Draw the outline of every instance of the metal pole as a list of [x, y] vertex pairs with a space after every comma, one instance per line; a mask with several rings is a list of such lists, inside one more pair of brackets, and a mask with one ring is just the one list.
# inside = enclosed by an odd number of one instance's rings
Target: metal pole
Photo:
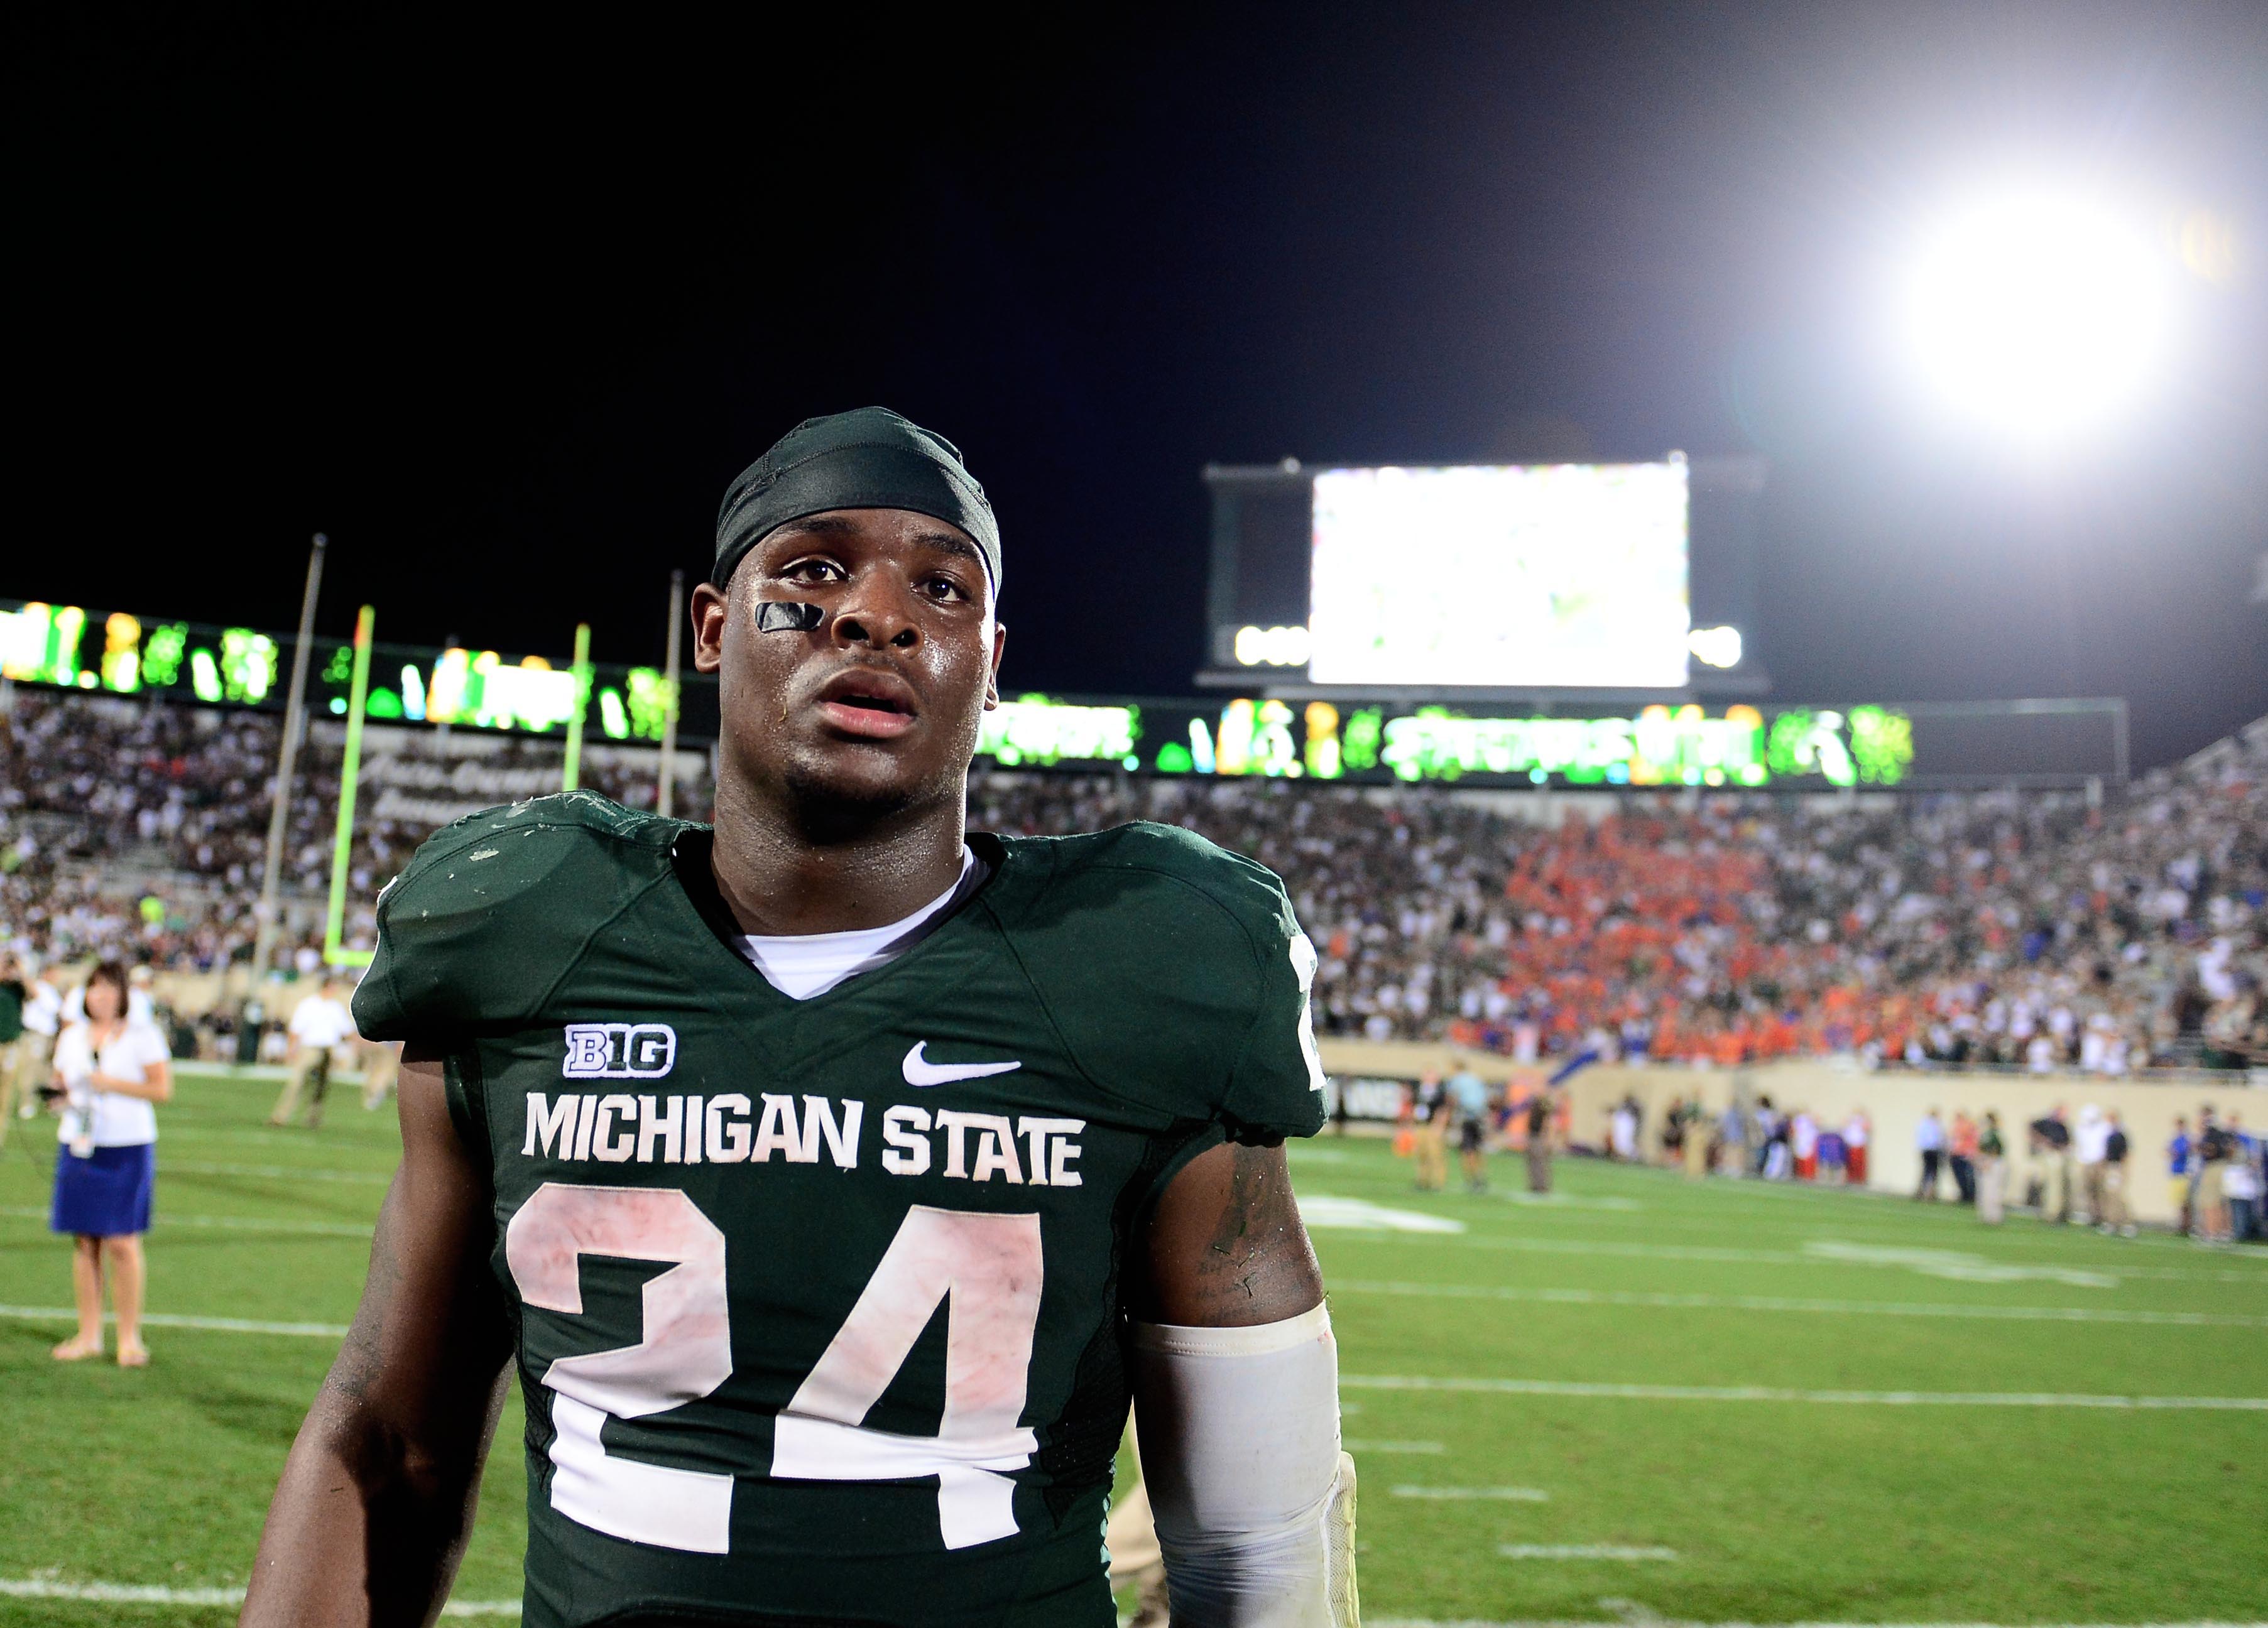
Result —
[[374, 614], [373, 607], [365, 605], [360, 610], [354, 638], [354, 657], [338, 805], [333, 867], [326, 923], [325, 957], [331, 965], [368, 965], [374, 958], [374, 952], [349, 950], [342, 946], [345, 894], [348, 884], [362, 735], [364, 719]]
[[684, 617], [684, 572], [681, 568], [672, 573], [666, 662], [666, 704], [660, 752], [660, 769], [656, 810], [662, 818], [672, 818], [674, 807], [674, 761], [680, 708], [678, 703], [681, 655], [681, 635]]
[[313, 539], [276, 775], [274, 783], [261, 897], [256, 911], [257, 928], [252, 977], [255, 992], [269, 972], [276, 935], [281, 873], [298, 744], [304, 725], [305, 688], [312, 649], [313, 627], [328, 539], [319, 532]]
[[579, 624], [577, 630], [572, 666], [576, 685], [575, 706], [569, 719], [563, 776], [563, 791], [574, 791], [579, 784], [579, 764], [585, 717], [592, 688], [592, 673], [588, 659], [590, 625]]

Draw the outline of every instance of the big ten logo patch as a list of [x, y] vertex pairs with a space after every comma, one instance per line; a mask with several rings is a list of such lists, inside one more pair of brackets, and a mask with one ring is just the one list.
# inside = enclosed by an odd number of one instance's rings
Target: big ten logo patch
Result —
[[562, 1071], [563, 1077], [603, 1079], [653, 1078], [666, 1074], [673, 1067], [678, 1041], [673, 1028], [665, 1023], [569, 1023], [564, 1030], [566, 1052]]

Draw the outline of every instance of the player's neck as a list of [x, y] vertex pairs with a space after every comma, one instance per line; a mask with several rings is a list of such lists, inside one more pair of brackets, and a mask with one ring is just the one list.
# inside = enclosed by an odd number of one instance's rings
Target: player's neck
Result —
[[964, 839], [962, 800], [903, 810], [867, 823], [829, 824], [821, 830], [744, 792], [737, 796], [718, 787], [712, 869], [718, 891], [743, 932], [762, 935], [795, 935], [880, 928], [910, 916], [954, 885], [961, 872]]

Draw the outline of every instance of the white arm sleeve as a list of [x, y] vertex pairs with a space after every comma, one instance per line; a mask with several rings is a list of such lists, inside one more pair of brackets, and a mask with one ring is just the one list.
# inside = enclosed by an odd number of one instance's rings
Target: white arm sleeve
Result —
[[1144, 1470], [1167, 1573], [1173, 1621], [1182, 1628], [1340, 1628], [1355, 1621], [1351, 1562], [1352, 1465], [1340, 1452], [1336, 1347], [1326, 1308], [1319, 1306], [1296, 1317], [1261, 1326], [1216, 1329], [1139, 1324], [1130, 1325], [1130, 1361]]

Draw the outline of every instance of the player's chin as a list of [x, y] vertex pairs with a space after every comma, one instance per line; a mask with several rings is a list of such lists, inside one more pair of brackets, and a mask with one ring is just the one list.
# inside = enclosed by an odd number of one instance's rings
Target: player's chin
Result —
[[800, 797], [879, 812], [919, 801], [941, 779], [931, 744], [918, 739], [919, 730], [892, 740], [825, 734], [805, 742], [792, 756], [790, 777]]

